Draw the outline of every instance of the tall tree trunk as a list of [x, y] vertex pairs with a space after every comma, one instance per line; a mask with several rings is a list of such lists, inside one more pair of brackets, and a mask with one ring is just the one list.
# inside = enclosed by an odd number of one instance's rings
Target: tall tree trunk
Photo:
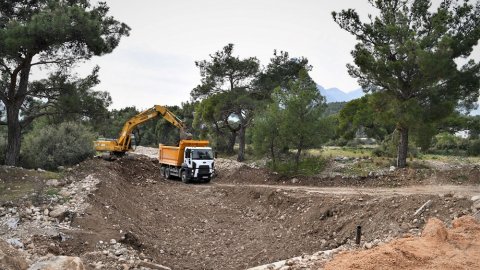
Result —
[[299, 171], [298, 170], [300, 158], [303, 147], [303, 138], [300, 138], [297, 147], [297, 151], [295, 157], [295, 172]]
[[239, 132], [239, 149], [237, 159], [237, 161], [241, 162], [245, 160], [245, 136], [246, 128], [243, 126], [245, 125], [241, 125]]
[[270, 152], [272, 160], [272, 164], [274, 169], [276, 168], [276, 159], [274, 145], [274, 140], [271, 140], [270, 143]]
[[8, 132], [6, 153], [5, 160], [6, 165], [12, 166], [16, 166], [18, 164], [21, 144], [21, 127], [19, 119], [19, 107], [15, 106], [15, 102], [5, 104], [7, 111], [7, 120]]
[[229, 154], [233, 154], [234, 152], [234, 146], [236, 141], [237, 135], [237, 131], [231, 131], [229, 138], [229, 140], [227, 146], [226, 152]]
[[[20, 109], [27, 95], [27, 91], [30, 72], [30, 65], [32, 58], [31, 56], [27, 57], [19, 68], [11, 74], [10, 80], [10, 84], [8, 92], [8, 97], [7, 102], [3, 101], [7, 111], [7, 127], [8, 131], [7, 140], [7, 146], [5, 160], [6, 165], [17, 166], [19, 159], [21, 143], [21, 132], [22, 126], [19, 117]], [[18, 86], [17, 83], [17, 75], [19, 75]]]
[[295, 172], [299, 171], [298, 170], [300, 158], [302, 150], [302, 147], [299, 147], [297, 150], [296, 154], [295, 155]]
[[406, 167], [408, 151], [408, 132], [409, 132], [408, 128], [403, 128], [399, 129], [400, 134], [400, 138], [398, 146], [397, 159], [397, 167], [400, 168], [404, 168]]

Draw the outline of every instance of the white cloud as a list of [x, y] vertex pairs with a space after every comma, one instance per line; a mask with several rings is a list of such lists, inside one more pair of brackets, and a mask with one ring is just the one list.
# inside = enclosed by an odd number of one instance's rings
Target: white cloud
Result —
[[274, 49], [288, 51], [291, 56], [306, 56], [314, 67], [312, 75], [316, 82], [328, 88], [335, 87], [348, 91], [358, 88], [357, 81], [348, 75], [345, 64], [352, 61], [350, 53], [355, 43], [354, 37], [338, 27], [333, 21], [331, 12], [354, 7], [365, 19], [368, 13], [372, 11], [367, 1], [277, 0], [179, 0], [172, 1], [160, 0], [141, 0], [137, 1], [117, 0], [105, 0], [111, 9], [109, 13], [119, 20], [125, 22], [132, 28], [131, 35], [122, 40], [119, 47], [111, 54], [93, 59], [79, 68], [79, 73], [84, 73], [97, 63], [101, 68], [99, 90], [107, 90], [112, 94], [114, 108], [129, 106], [146, 108], [156, 104], [178, 104], [189, 99], [189, 93], [200, 81], [199, 71], [194, 64], [195, 60], [207, 59], [209, 54], [213, 53], [229, 43], [236, 44], [236, 53], [243, 57], [257, 56], [265, 66], [271, 57]]

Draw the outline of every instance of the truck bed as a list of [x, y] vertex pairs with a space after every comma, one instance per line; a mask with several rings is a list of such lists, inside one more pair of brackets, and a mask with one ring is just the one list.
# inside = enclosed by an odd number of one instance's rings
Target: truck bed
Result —
[[205, 147], [209, 145], [209, 142], [205, 140], [181, 140], [179, 146], [168, 146], [161, 144], [159, 146], [159, 154], [158, 159], [161, 164], [165, 164], [173, 166], [181, 166], [183, 162], [184, 158], [184, 152], [186, 147]]

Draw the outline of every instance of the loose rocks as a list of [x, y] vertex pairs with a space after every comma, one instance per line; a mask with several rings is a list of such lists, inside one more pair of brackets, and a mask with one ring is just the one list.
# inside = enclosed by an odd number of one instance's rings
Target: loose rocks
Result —
[[83, 263], [79, 257], [61, 256], [56, 256], [48, 258], [46, 260], [37, 262], [28, 269], [30, 270], [84, 270], [85, 268], [83, 264]]

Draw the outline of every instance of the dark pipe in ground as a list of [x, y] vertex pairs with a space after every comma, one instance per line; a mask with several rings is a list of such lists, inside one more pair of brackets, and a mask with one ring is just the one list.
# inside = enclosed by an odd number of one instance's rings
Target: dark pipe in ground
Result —
[[361, 230], [362, 228], [359, 224], [356, 229], [356, 244], [359, 245], [361, 241]]

